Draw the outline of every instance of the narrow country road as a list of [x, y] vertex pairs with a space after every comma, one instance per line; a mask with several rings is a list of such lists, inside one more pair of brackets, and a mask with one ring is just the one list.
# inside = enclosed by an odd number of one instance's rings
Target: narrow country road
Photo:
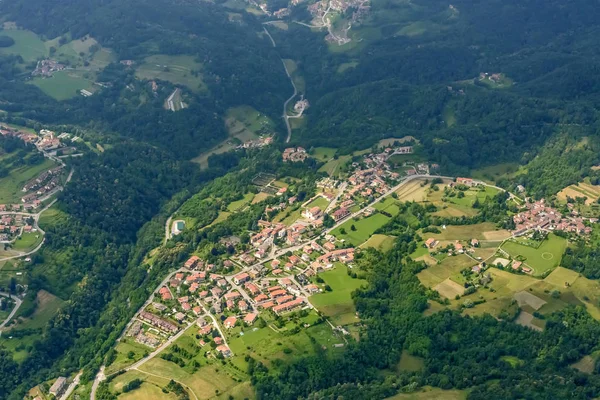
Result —
[[74, 378], [72, 382], [68, 387], [66, 391], [61, 395], [59, 399], [62, 400], [67, 400], [69, 397], [73, 392], [79, 383], [83, 372], [79, 372]]
[[[290, 81], [294, 90], [292, 95], [284, 102], [283, 107], [282, 117], [286, 125], [287, 132], [286, 143], [288, 143], [291, 141], [292, 131], [291, 126], [289, 120], [290, 116], [288, 116], [287, 112], [287, 108], [290, 102], [296, 97], [298, 93], [297, 88], [285, 63], [283, 59], [280, 57], [285, 70], [286, 74]], [[269, 37], [272, 43], [274, 48], [277, 48], [276, 44], [274, 40], [265, 26], [263, 28]]]
[[0, 292], [0, 295], [5, 297], [9, 297], [13, 300], [14, 300], [16, 304], [15, 306], [7, 318], [1, 323], [0, 324], [0, 331], [5, 327], [8, 322], [12, 319], [22, 304], [22, 300], [15, 296], [8, 293]]

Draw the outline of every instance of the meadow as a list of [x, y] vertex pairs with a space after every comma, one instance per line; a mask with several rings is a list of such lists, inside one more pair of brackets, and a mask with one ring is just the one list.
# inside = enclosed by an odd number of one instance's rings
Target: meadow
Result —
[[373, 234], [367, 241], [360, 246], [363, 247], [371, 247], [381, 251], [386, 252], [392, 249], [395, 241], [395, 237], [393, 236], [378, 234]]
[[[125, 338], [118, 343], [115, 347], [115, 350], [117, 354], [115, 361], [113, 361], [111, 365], [106, 368], [106, 374], [109, 375], [118, 371], [130, 365], [144, 357], [145, 354], [150, 353], [152, 349], [136, 342], [131, 338]], [[131, 359], [127, 356], [129, 352], [133, 352], [133, 356]]]
[[308, 209], [309, 209], [313, 207], [317, 207], [323, 211], [327, 208], [329, 204], [329, 200], [328, 200], [321, 196], [319, 196], [313, 200], [304, 207]]
[[349, 276], [347, 272], [348, 270], [346, 266], [336, 262], [335, 268], [331, 270], [320, 273], [319, 276], [323, 279], [325, 283], [331, 287], [332, 291], [316, 294], [310, 297], [310, 302], [325, 315], [329, 317], [335, 325], [341, 325], [352, 324], [359, 321], [355, 315], [355, 311], [354, 303], [351, 297], [351, 293], [358, 288], [365, 285], [367, 281], [360, 279], [355, 279]]
[[231, 203], [227, 206], [228, 211], [233, 212], [240, 210], [242, 208], [248, 204], [250, 204], [254, 198], [254, 194], [252, 193], [246, 193], [242, 199], [235, 201]]
[[48, 49], [42, 40], [33, 32], [26, 30], [15, 29], [11, 30], [6, 30], [2, 31], [2, 35], [9, 36], [15, 41], [15, 45], [5, 48], [0, 48], [0, 53], [5, 54], [20, 55], [26, 63], [32, 62], [44, 58], [48, 56]]
[[39, 244], [43, 241], [43, 235], [39, 232], [31, 232], [29, 233], [24, 233], [18, 238], [17, 238], [12, 247], [13, 249], [18, 251], [25, 252], [32, 250]]
[[542, 243], [538, 248], [531, 247], [510, 241], [505, 242], [502, 246], [502, 250], [506, 251], [514, 258], [520, 257], [524, 258], [524, 263], [534, 269], [534, 276], [540, 276], [551, 270], [560, 264], [560, 261], [567, 245], [566, 239], [550, 234]]
[[[376, 230], [380, 228], [388, 222], [390, 218], [379, 213], [360, 219], [357, 221], [350, 219], [334, 230], [331, 233], [339, 239], [346, 241], [354, 246], [358, 246], [368, 240]], [[356, 230], [351, 230], [353, 225]], [[346, 232], [342, 234], [342, 230]]]
[[185, 55], [172, 56], [160, 54], [147, 57], [142, 64], [136, 67], [136, 76], [140, 79], [154, 80], [157, 79], [171, 82], [172, 84], [185, 86], [193, 91], [200, 92], [208, 90], [202, 78], [202, 65], [196, 61], [194, 57]]

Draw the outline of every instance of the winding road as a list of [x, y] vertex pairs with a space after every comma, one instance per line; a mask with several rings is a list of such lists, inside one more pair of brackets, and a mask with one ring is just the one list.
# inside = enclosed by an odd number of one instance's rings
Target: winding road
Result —
[[[286, 143], [288, 143], [291, 141], [292, 131], [290, 123], [288, 118], [297, 118], [300, 116], [289, 116], [287, 112], [287, 108], [290, 102], [298, 95], [298, 91], [296, 86], [286, 65], [283, 59], [280, 56], [280, 59], [284, 67], [286, 74], [289, 79], [294, 90], [293, 94], [284, 102], [283, 107], [282, 117], [286, 125], [287, 132]], [[265, 32], [266, 32], [270, 39], [275, 49], [277, 47], [276, 43], [264, 25], [263, 28]], [[270, 23], [268, 22], [263, 24], [265, 25]]]
[[1, 323], [0, 324], [0, 335], [1, 333], [2, 327], [3, 329], [13, 317], [16, 313], [20, 307], [22, 303], [22, 300], [15, 296], [8, 293], [2, 292], [0, 292], [0, 296], [7, 297], [8, 297], [15, 301], [16, 305], [11, 312], [7, 318]]

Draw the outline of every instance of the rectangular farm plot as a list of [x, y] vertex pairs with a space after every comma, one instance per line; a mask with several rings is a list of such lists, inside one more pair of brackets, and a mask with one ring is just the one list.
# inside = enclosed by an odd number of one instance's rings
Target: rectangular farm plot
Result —
[[464, 286], [461, 285], [447, 278], [447, 279], [435, 286], [434, 289], [440, 293], [440, 295], [449, 299], [455, 298], [457, 296], [462, 296], [465, 290]]
[[[358, 246], [368, 240], [372, 236], [375, 231], [387, 223], [391, 218], [378, 213], [369, 217], [361, 219], [357, 221], [350, 219], [332, 232], [333, 235], [350, 243], [354, 246]], [[353, 225], [355, 229], [351, 229]]]
[[559, 265], [561, 259], [567, 244], [566, 240], [551, 233], [545, 241], [537, 248], [532, 247], [509, 241], [503, 244], [502, 249], [510, 254], [514, 258], [523, 257], [525, 263], [533, 269], [533, 274], [537, 276], [541, 275]]
[[445, 259], [439, 264], [433, 265], [418, 273], [417, 276], [423, 285], [426, 287], [432, 288], [449, 278], [461, 285], [457, 282], [461, 282], [465, 281], [460, 272], [465, 268], [469, 268], [478, 263], [465, 255], [459, 255], [457, 256], [449, 257]]

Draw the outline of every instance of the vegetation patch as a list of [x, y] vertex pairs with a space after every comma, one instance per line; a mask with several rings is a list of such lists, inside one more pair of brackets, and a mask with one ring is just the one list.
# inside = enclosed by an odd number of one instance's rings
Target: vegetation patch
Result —
[[183, 55], [172, 56], [160, 54], [147, 57], [142, 64], [136, 68], [136, 76], [140, 79], [155, 80], [157, 79], [171, 82], [172, 84], [185, 86], [191, 90], [197, 92], [202, 92], [208, 90], [203, 80], [202, 71], [203, 67], [193, 56]]
[[357, 220], [351, 219], [347, 221], [333, 231], [332, 234], [342, 240], [344, 240], [354, 246], [358, 246], [368, 240], [373, 235], [376, 230], [380, 228], [388, 222], [390, 218], [380, 213], [379, 213]]
[[536, 248], [511, 241], [507, 241], [502, 245], [502, 249], [508, 253], [514, 258], [521, 259], [528, 265], [532, 267], [536, 276], [540, 276], [551, 270], [560, 264], [560, 261], [567, 245], [566, 239], [550, 234], [541, 244], [538, 248]]

